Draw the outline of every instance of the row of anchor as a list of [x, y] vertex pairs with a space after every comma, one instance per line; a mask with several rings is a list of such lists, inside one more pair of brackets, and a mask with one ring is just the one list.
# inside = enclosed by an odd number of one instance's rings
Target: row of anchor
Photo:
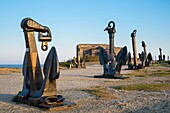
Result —
[[[48, 109], [56, 107], [60, 107], [65, 108], [76, 105], [75, 104], [75, 103], [65, 101], [65, 98], [61, 95], [57, 95], [56, 84], [56, 79], [58, 79], [60, 75], [60, 72], [58, 56], [55, 47], [52, 47], [48, 54], [44, 64], [43, 71], [41, 71], [41, 68], [35, 39], [34, 32], [38, 32], [38, 41], [42, 42], [41, 50], [46, 51], [48, 48], [48, 44], [52, 39], [52, 37], [50, 29], [46, 26], [44, 26], [38, 23], [32, 19], [30, 18], [26, 18], [22, 20], [21, 24], [21, 28], [22, 28], [24, 33], [26, 46], [26, 50], [24, 59], [23, 64], [23, 69], [22, 71], [24, 78], [22, 91], [18, 93], [16, 97], [12, 100], [14, 101], [23, 103], [37, 106], [39, 107]], [[142, 63], [138, 65], [137, 58], [136, 40], [136, 36], [137, 30], [135, 30], [131, 33], [133, 49], [133, 52], [134, 60], [132, 65], [131, 55], [130, 51], [129, 54], [126, 46], [125, 46], [121, 49], [117, 55], [115, 55], [114, 48], [114, 40], [116, 31], [115, 27], [115, 23], [112, 21], [110, 21], [104, 31], [107, 31], [109, 35], [109, 53], [107, 53], [107, 52], [104, 48], [100, 47], [100, 53], [99, 57], [100, 61], [100, 64], [103, 65], [103, 75], [99, 76], [93, 76], [96, 78], [112, 78], [123, 79], [128, 77], [126, 77], [121, 75], [121, 71], [122, 65], [126, 65], [127, 60], [128, 62], [128, 69], [141, 69], [149, 65], [152, 60], [152, 56], [151, 53], [147, 54], [146, 47], [146, 45], [144, 41], [142, 41], [142, 46], [144, 50], [140, 55], [139, 53], [139, 57]], [[85, 64], [81, 65], [85, 67]]]

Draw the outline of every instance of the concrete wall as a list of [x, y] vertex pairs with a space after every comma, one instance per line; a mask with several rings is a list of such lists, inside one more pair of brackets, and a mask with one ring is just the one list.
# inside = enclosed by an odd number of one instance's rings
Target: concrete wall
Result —
[[[109, 51], [109, 45], [107, 44], [78, 44], [76, 47], [77, 59], [78, 57], [83, 58], [84, 55], [95, 56], [97, 56], [99, 53], [99, 47], [103, 47], [106, 51]], [[115, 47], [114, 50], [116, 54], [117, 55], [121, 48], [122, 47]]]

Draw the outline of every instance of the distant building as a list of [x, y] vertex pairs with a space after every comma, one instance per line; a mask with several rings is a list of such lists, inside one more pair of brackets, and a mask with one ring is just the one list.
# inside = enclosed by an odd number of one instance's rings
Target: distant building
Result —
[[[77, 58], [80, 57], [80, 58], [87, 57], [92, 57], [100, 55], [99, 54], [99, 47], [103, 47], [108, 53], [109, 51], [109, 45], [107, 44], [78, 44], [76, 48]], [[115, 47], [114, 50], [116, 54], [117, 55], [120, 50], [123, 48], [120, 47]]]

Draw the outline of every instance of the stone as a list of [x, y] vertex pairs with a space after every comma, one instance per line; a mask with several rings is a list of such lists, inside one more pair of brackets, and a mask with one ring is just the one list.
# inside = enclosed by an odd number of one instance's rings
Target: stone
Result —
[[[107, 44], [78, 44], [76, 47], [77, 61], [79, 57], [81, 59], [88, 57], [99, 57], [100, 51], [100, 47], [104, 48], [108, 54], [109, 52], [109, 45]], [[114, 47], [114, 51], [117, 56], [118, 52], [123, 48], [121, 47]], [[99, 58], [98, 59], [99, 61]]]

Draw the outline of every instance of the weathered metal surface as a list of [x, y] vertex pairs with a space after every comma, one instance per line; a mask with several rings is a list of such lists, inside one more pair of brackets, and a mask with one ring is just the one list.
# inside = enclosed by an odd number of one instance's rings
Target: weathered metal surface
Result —
[[142, 45], [146, 58], [147, 58], [147, 53], [146, 48], [146, 44], [143, 40], [142, 43], [141, 41]]
[[146, 47], [146, 45], [144, 41], [142, 41], [142, 45], [145, 55], [146, 59], [145, 64], [145, 66], [149, 66], [150, 62], [152, 61], [152, 57], [151, 53], [147, 54]]
[[[96, 78], [115, 78], [122, 79], [127, 77], [123, 77], [120, 73], [122, 65], [125, 65], [127, 60], [127, 48], [126, 46], [121, 49], [118, 54], [116, 58], [116, 56], [114, 50], [114, 35], [116, 31], [115, 28], [115, 23], [112, 21], [110, 21], [104, 31], [107, 31], [109, 35], [109, 54], [107, 54], [106, 50], [104, 48], [100, 47], [99, 46], [100, 52], [99, 56], [100, 64], [103, 65], [103, 69], [104, 71], [102, 76], [93, 76]], [[111, 25], [112, 23], [112, 27]], [[117, 65], [116, 63], [117, 61]]]
[[115, 69], [116, 73], [115, 71], [115, 77], [122, 77], [121, 72], [120, 74], [122, 65], [126, 65], [127, 57], [127, 48], [125, 45], [119, 52], [117, 56], [116, 55], [116, 60], [117, 64]]
[[[111, 61], [109, 66], [111, 67], [109, 68], [115, 68], [115, 63], [114, 65], [115, 58], [114, 45], [114, 35], [116, 32], [115, 27], [115, 23], [112, 21], [111, 20], [108, 24], [108, 27], [105, 28], [104, 31], [107, 31], [109, 35], [109, 57], [110, 61]], [[112, 23], [112, 28], [111, 26]]]
[[85, 59], [84, 58], [82, 59], [79, 57], [76, 59], [74, 56], [72, 60], [70, 60], [70, 64], [69, 68], [86, 68]]
[[149, 65], [153, 59], [152, 58], [152, 54], [149, 52], [147, 57], [148, 61]]
[[144, 51], [143, 50], [139, 56], [141, 57], [139, 57], [142, 63], [139, 67], [140, 69], [145, 68], [146, 56]]
[[133, 69], [132, 61], [131, 54], [129, 51], [128, 56], [128, 60], [127, 58], [128, 62], [128, 69]]
[[108, 68], [109, 67], [107, 63], [109, 62], [109, 57], [107, 53], [103, 47], [100, 47], [100, 51], [99, 58], [100, 64], [103, 65], [103, 73], [106, 77], [107, 74]]
[[[35, 39], [34, 32], [38, 32], [38, 40], [43, 43], [42, 44], [41, 49], [45, 52], [48, 48], [48, 44], [52, 39], [51, 32], [49, 28], [41, 25], [35, 21], [29, 18], [25, 18], [21, 23], [21, 26], [23, 30], [25, 37], [26, 47], [26, 51], [23, 64], [23, 73], [24, 79], [22, 91], [18, 93], [18, 95], [12, 100], [19, 102], [33, 105], [49, 109], [56, 107], [62, 107], [68, 102], [64, 102], [65, 98], [61, 95], [57, 95], [56, 84], [56, 79], [58, 79], [60, 74], [58, 56], [55, 47], [52, 47], [45, 61], [43, 69], [43, 73], [42, 73], [38, 55]], [[73, 105], [75, 103], [69, 103], [69, 106]], [[47, 33], [44, 36], [43, 33]]]
[[136, 42], [136, 34], [137, 30], [134, 30], [131, 34], [132, 40], [133, 52], [134, 62], [134, 66], [136, 70], [137, 68], [138, 63], [137, 60], [137, 55]]
[[149, 66], [149, 62], [147, 58], [146, 43], [144, 41], [140, 42], [142, 43], [142, 45], [145, 55], [146, 59], [145, 62], [145, 66]]
[[163, 49], [159, 48], [160, 55], [159, 56], [159, 61], [162, 61], [162, 50]]
[[161, 60], [165, 61], [165, 55], [163, 55], [163, 59]]
[[169, 61], [169, 56], [167, 56], [167, 61]]

